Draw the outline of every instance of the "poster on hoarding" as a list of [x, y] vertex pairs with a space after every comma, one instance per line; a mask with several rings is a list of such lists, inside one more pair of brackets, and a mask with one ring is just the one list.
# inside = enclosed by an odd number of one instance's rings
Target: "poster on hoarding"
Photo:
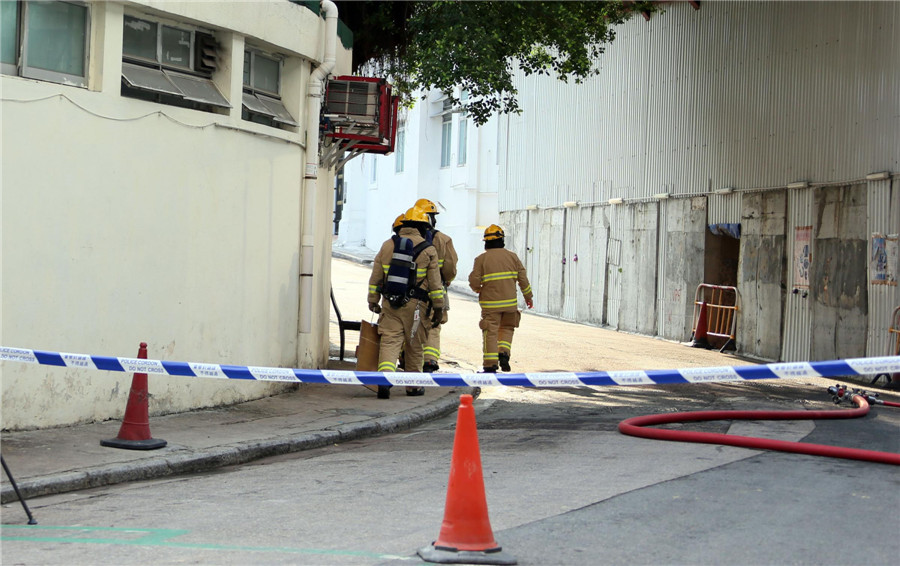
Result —
[[811, 238], [812, 226], [795, 227], [794, 250], [794, 262], [793, 287], [799, 289], [809, 289], [809, 272], [811, 260]]
[[874, 233], [872, 237], [872, 244], [869, 264], [870, 268], [870, 280], [873, 285], [897, 285], [898, 263], [900, 259], [900, 248], [898, 234], [886, 235]]

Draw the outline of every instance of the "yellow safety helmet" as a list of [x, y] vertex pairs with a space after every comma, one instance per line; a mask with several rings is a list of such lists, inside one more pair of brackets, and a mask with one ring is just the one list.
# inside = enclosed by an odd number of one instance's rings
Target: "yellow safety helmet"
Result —
[[403, 223], [418, 222], [429, 224], [430, 222], [428, 217], [426, 213], [421, 209], [414, 206], [406, 211], [404, 215]]
[[396, 229], [401, 226], [402, 223], [405, 219], [405, 214], [400, 214], [395, 220], [392, 225], [392, 229]]
[[427, 214], [438, 214], [439, 212], [435, 204], [431, 201], [427, 199], [422, 198], [417, 200], [414, 206], [421, 209]]
[[505, 238], [505, 234], [502, 228], [497, 225], [493, 224], [487, 228], [484, 233], [483, 241], [487, 241], [501, 239]]

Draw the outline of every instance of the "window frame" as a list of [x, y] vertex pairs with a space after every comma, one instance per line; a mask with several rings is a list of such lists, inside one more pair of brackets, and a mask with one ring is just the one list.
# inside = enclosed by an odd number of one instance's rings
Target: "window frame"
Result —
[[[282, 75], [284, 70], [284, 58], [278, 55], [269, 53], [249, 45], [244, 45], [244, 66], [250, 61], [250, 73], [249, 82], [244, 82], [243, 71], [241, 75], [241, 119], [275, 128], [282, 128], [287, 126], [296, 128], [300, 125], [281, 100]], [[256, 72], [254, 61], [258, 57], [276, 62], [278, 66], [278, 74], [276, 78], [278, 85], [278, 92], [268, 90], [254, 86], [253, 82]]]
[[[464, 107], [460, 113], [458, 121], [457, 166], [465, 166], [467, 163], [467, 153], [468, 115]], [[468, 98], [465, 92], [461, 96], [461, 102], [465, 102]]]
[[15, 20], [13, 24], [14, 37], [13, 42], [13, 62], [6, 62], [0, 61], [0, 73], [8, 75], [18, 76], [18, 65], [21, 46], [22, 11], [19, 7], [24, 3], [16, 1], [15, 2], [3, 3], [0, 5], [5, 6], [12, 6], [15, 11]]
[[15, 62], [0, 64], [0, 73], [11, 76], [15, 76], [83, 88], [88, 88], [89, 76], [91, 33], [91, 3], [80, 1], [54, 0], [54, 3], [74, 6], [83, 10], [84, 22], [83, 32], [84, 38], [82, 65], [82, 75], [77, 75], [61, 71], [43, 69], [29, 64], [29, 48], [30, 38], [29, 24], [34, 2], [30, 0], [16, 0], [15, 49]]
[[403, 173], [405, 169], [405, 147], [406, 129], [405, 124], [401, 123], [397, 131], [395, 154], [395, 173]]
[[[126, 27], [125, 20], [129, 18], [140, 21], [156, 25], [156, 36], [154, 58], [150, 59], [137, 55], [125, 53], [125, 42], [123, 36], [123, 61], [142, 63], [177, 70], [185, 71], [191, 73], [206, 74], [193, 69], [193, 63], [196, 45], [195, 46], [196, 33], [195, 29], [184, 28], [169, 24], [159, 20], [150, 19], [129, 14], [125, 14], [123, 18], [123, 31]], [[163, 40], [162, 36], [164, 28], [190, 33], [191, 37], [188, 59], [190, 63], [186, 66], [177, 65], [163, 62]]]
[[441, 152], [440, 167], [445, 168], [451, 166], [452, 156], [451, 148], [452, 140], [452, 128], [453, 124], [452, 113], [452, 108], [450, 98], [443, 99], [441, 118]]
[[[249, 82], [244, 82], [244, 73], [242, 69], [242, 119], [253, 122], [274, 127], [299, 127], [299, 124], [283, 104], [281, 94], [284, 58], [275, 54], [271, 54], [250, 45], [244, 45], [244, 65], [249, 64]], [[264, 59], [276, 62], [278, 71], [276, 79], [278, 92], [257, 87], [253, 84], [256, 73], [255, 61], [258, 57]]]
[[[248, 83], [242, 83], [244, 90], [248, 89], [254, 92], [258, 91], [264, 94], [276, 97], [280, 97], [281, 79], [283, 63], [281, 59], [276, 57], [270, 56], [258, 50], [251, 48], [244, 48], [245, 58], [245, 63], [247, 60], [247, 55], [250, 55], [250, 75]], [[257, 58], [267, 60], [276, 63], [278, 69], [278, 73], [276, 79], [277, 87], [274, 91], [256, 86], [254, 79], [258, 66], [254, 63]]]

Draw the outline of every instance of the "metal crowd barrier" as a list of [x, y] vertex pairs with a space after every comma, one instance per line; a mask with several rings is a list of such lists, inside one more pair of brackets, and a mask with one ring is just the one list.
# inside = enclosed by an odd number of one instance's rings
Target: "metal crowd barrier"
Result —
[[736, 287], [705, 284], [699, 284], [695, 293], [692, 334], [696, 332], [703, 305], [706, 305], [707, 328], [706, 332], [708, 336], [713, 336], [727, 339], [718, 351], [723, 352], [730, 344], [734, 343], [736, 335], [736, 314], [740, 308], [740, 296]]

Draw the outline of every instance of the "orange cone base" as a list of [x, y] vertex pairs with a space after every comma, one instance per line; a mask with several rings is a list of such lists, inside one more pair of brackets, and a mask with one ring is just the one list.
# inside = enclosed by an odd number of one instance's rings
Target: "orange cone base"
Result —
[[117, 438], [112, 439], [103, 440], [99, 441], [102, 446], [136, 450], [148, 450], [157, 449], [167, 446], [167, 440], [148, 438], [150, 439], [136, 440], [129, 440]]
[[516, 558], [502, 551], [502, 547], [480, 551], [469, 551], [440, 546], [432, 544], [417, 551], [418, 555], [426, 562], [445, 564], [476, 564], [499, 565], [513, 565], [517, 564]]

